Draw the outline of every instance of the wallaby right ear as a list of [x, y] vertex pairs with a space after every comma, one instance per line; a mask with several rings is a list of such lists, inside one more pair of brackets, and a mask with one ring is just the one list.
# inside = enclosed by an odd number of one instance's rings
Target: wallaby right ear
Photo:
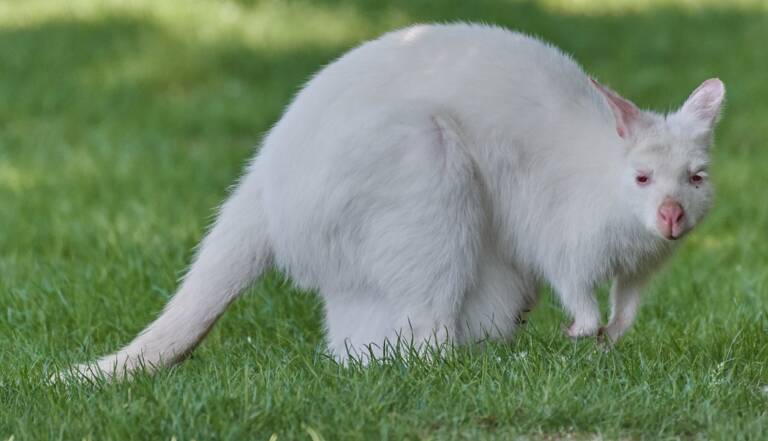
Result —
[[616, 131], [619, 136], [626, 139], [630, 134], [630, 130], [635, 123], [639, 121], [641, 117], [641, 113], [635, 104], [602, 85], [593, 78], [589, 78], [596, 88], [606, 99], [606, 101], [612, 111], [616, 121]]

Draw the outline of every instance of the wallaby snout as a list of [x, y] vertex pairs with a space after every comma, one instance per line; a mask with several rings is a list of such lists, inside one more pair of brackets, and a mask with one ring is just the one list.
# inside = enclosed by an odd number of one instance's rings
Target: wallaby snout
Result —
[[681, 237], [685, 229], [685, 211], [679, 202], [671, 199], [666, 199], [660, 206], [658, 211], [657, 226], [661, 235], [670, 240], [675, 240]]

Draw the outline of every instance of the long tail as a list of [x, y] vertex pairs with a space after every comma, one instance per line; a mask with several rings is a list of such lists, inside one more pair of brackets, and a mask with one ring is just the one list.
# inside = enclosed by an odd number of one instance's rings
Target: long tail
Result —
[[130, 378], [134, 371], [142, 368], [150, 371], [179, 362], [187, 356], [206, 335], [219, 317], [233, 300], [271, 265], [272, 255], [267, 233], [267, 220], [264, 212], [262, 189], [253, 165], [230, 197], [222, 207], [215, 223], [200, 245], [195, 260], [176, 293], [159, 317], [146, 328], [126, 347], [93, 363], [84, 364], [76, 367], [76, 374], [81, 377], [92, 378], [100, 376], [110, 379]]

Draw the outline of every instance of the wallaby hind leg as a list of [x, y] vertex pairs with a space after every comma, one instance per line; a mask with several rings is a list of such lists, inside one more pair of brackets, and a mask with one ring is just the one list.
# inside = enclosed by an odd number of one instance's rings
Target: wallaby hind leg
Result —
[[380, 142], [397, 142], [383, 151], [400, 158], [409, 158], [391, 169], [376, 169], [369, 174], [368, 181], [375, 183], [372, 190], [358, 188], [359, 196], [351, 199], [348, 209], [357, 215], [349, 218], [366, 220], [364, 224], [353, 223], [345, 228], [366, 232], [356, 242], [348, 241], [337, 247], [340, 253], [357, 257], [348, 271], [356, 276], [357, 283], [340, 290], [332, 285], [319, 287], [326, 304], [330, 348], [336, 357], [343, 359], [347, 354], [367, 356], [370, 348], [375, 357], [385, 356], [387, 347], [413, 348], [424, 354], [428, 347], [436, 348], [456, 341], [460, 308], [476, 277], [478, 251], [486, 221], [480, 189], [472, 159], [466, 154], [458, 124], [450, 117], [441, 113], [414, 113], [411, 118], [397, 126], [399, 137], [389, 133]]

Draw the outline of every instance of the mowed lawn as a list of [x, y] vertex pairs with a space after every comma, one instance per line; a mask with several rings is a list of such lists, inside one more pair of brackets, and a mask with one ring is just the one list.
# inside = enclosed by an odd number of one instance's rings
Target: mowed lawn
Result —
[[[0, 0], [0, 440], [295, 439], [535, 439], [768, 439], [768, 80], [768, 8], [763, 1], [563, 0], [521, 1], [192, 1]], [[338, 366], [323, 354], [322, 305], [314, 295], [293, 289], [289, 280], [275, 273], [263, 279], [227, 313], [193, 357], [177, 368], [127, 384], [46, 385], [45, 378], [56, 369], [115, 350], [142, 329], [168, 300], [211, 216], [264, 134], [309, 75], [361, 41], [414, 22], [480, 20], [539, 35], [573, 54], [591, 73], [645, 107], [666, 110], [678, 105], [704, 79], [719, 75], [728, 87], [728, 103], [713, 152], [712, 178], [718, 189], [716, 208], [654, 280], [636, 326], [612, 352], [599, 351], [593, 341], [570, 342], [559, 331], [567, 319], [548, 293], [516, 340], [477, 351], [462, 348], [438, 362], [396, 361], [366, 368]]]

